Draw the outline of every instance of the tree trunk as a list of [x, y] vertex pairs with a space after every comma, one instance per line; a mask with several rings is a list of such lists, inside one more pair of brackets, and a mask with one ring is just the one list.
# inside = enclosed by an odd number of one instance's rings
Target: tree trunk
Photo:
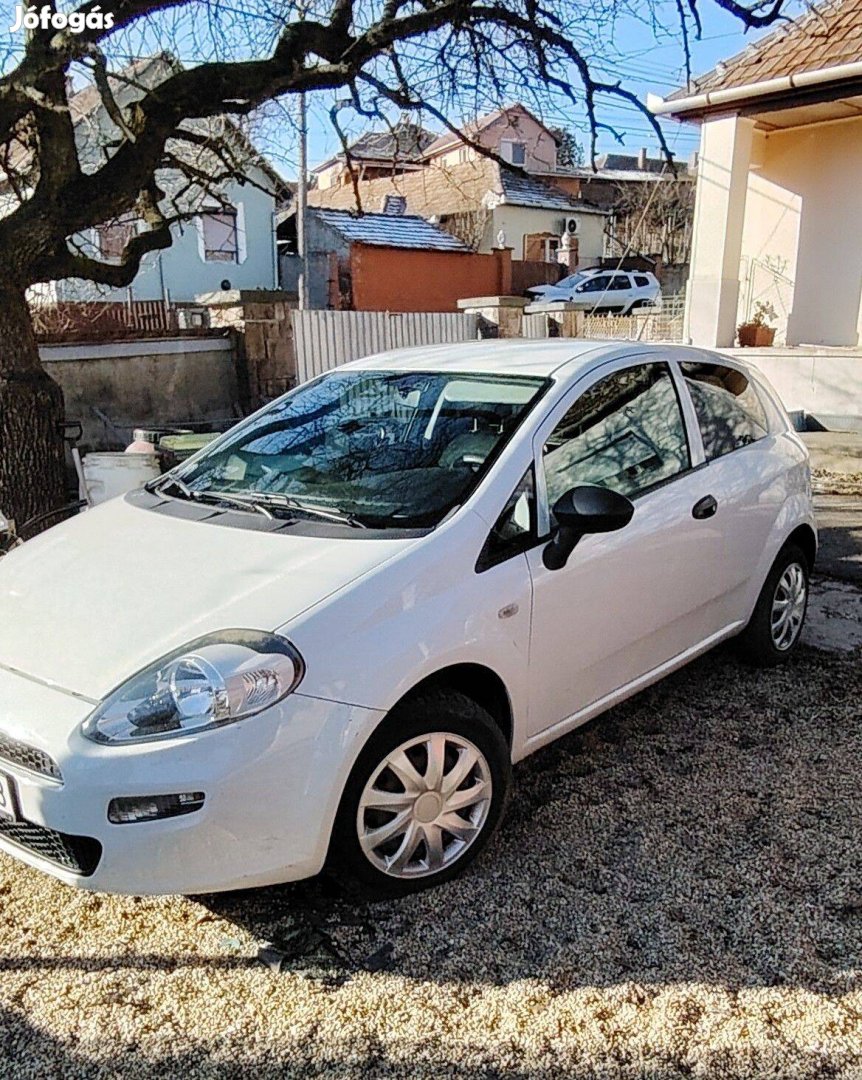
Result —
[[24, 291], [13, 287], [4, 287], [0, 282], [0, 509], [20, 527], [36, 515], [60, 507], [67, 501], [65, 487], [65, 453], [61, 425], [64, 416], [62, 390], [41, 367], [36, 340]]

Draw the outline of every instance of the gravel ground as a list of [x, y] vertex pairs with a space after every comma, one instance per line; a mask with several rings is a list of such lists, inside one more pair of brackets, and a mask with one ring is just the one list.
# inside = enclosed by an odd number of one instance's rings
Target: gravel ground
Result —
[[[515, 796], [502, 833], [475, 870], [457, 883], [398, 903], [357, 906], [320, 882], [215, 898], [139, 900], [79, 894], [0, 855], [0, 1074], [5, 1077], [172, 1077], [253, 1076], [558, 1077], [862, 1077], [862, 652], [832, 656], [806, 648], [789, 668], [767, 674], [746, 670], [724, 648], [517, 767]], [[288, 956], [279, 974], [254, 959], [261, 942], [274, 941]]]

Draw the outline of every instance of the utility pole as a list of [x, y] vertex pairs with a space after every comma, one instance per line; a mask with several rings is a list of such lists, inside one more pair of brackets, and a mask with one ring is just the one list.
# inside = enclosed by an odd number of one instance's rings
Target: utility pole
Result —
[[307, 278], [308, 266], [306, 242], [307, 178], [308, 174], [307, 159], [307, 109], [305, 92], [300, 92], [299, 97], [299, 172], [297, 196], [297, 252], [300, 262], [298, 285], [298, 303], [300, 311], [308, 308], [308, 283]]

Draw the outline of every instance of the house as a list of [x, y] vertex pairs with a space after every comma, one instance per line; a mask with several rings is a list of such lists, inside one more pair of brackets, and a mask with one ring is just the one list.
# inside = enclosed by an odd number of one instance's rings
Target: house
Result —
[[314, 184], [319, 190], [352, 184], [352, 169], [360, 180], [364, 180], [422, 168], [424, 150], [438, 138], [435, 134], [410, 121], [408, 117], [404, 116], [391, 128], [383, 131], [369, 131], [349, 145], [348, 149], [333, 156], [311, 170]]
[[[174, 139], [167, 147], [181, 165], [187, 161], [192, 169], [186, 175], [180, 167], [161, 170], [156, 177], [170, 215], [181, 214], [183, 219], [172, 226], [173, 242], [170, 248], [145, 255], [138, 275], [127, 289], [110, 289], [74, 278], [55, 282], [38, 289], [39, 299], [60, 301], [101, 300], [148, 300], [193, 301], [196, 295], [221, 289], [276, 289], [278, 278], [275, 238], [275, 211], [288, 195], [288, 187], [231, 119], [218, 117], [208, 120], [185, 121], [183, 127], [211, 141], [212, 149]], [[88, 86], [69, 99], [79, 157], [85, 170], [104, 161], [105, 147], [120, 133], [109, 117], [96, 86]], [[153, 87], [168, 77], [177, 65], [166, 53], [137, 62], [109, 78], [113, 96], [122, 109], [142, 95], [142, 87]], [[109, 262], [119, 259], [129, 237], [142, 225], [132, 213], [119, 220], [106, 222], [72, 239], [85, 255]], [[204, 183], [189, 178], [201, 173], [214, 179]]]
[[[606, 212], [570, 195], [541, 178], [504, 166], [496, 161], [477, 154], [473, 159], [452, 163], [444, 160], [448, 151], [427, 163], [423, 169], [357, 182], [362, 211], [381, 211], [391, 198], [402, 199], [406, 212], [436, 221], [478, 252], [487, 253], [502, 245], [511, 249], [516, 271], [518, 262], [540, 263], [551, 267], [554, 276], [542, 276], [518, 285], [518, 292], [528, 285], [559, 278], [558, 252], [568, 244], [569, 265], [586, 267], [597, 264], [603, 253]], [[356, 211], [356, 192], [352, 185], [309, 191], [310, 206]]]
[[738, 325], [752, 316], [758, 304], [772, 305], [776, 313], [777, 343], [793, 347], [820, 346], [859, 349], [862, 325], [862, 0], [844, 0], [811, 9], [793, 23], [784, 24], [667, 99], [650, 98], [652, 112], [701, 125], [691, 269], [687, 301], [686, 336], [696, 346], [733, 346]]
[[[559, 136], [546, 126], [522, 104], [516, 103], [490, 113], [464, 126], [463, 133], [466, 139], [498, 154], [504, 161], [529, 173], [551, 173], [557, 170]], [[451, 166], [475, 160], [482, 155], [456, 133], [448, 132], [430, 143], [425, 150], [422, 160], [442, 166]]]
[[[466, 243], [420, 216], [399, 212], [358, 214], [347, 209], [308, 208], [305, 227], [310, 307], [378, 311], [455, 312], [459, 298], [498, 293], [511, 291], [511, 253], [504, 249], [488, 254], [475, 254]], [[281, 215], [278, 231], [281, 254], [282, 288], [294, 292], [300, 267], [296, 251], [296, 211], [293, 207]]]

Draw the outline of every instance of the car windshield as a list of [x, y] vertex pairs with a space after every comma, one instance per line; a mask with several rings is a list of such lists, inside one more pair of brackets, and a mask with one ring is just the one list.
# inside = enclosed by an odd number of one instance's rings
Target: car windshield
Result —
[[546, 385], [542, 378], [426, 372], [336, 371], [302, 386], [245, 421], [202, 454], [172, 474], [179, 494], [205, 500], [223, 495], [227, 504], [248, 500], [273, 512], [304, 513], [377, 528], [433, 528], [454, 508], [464, 502]]

